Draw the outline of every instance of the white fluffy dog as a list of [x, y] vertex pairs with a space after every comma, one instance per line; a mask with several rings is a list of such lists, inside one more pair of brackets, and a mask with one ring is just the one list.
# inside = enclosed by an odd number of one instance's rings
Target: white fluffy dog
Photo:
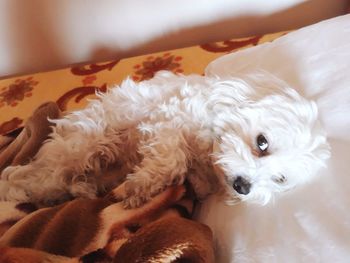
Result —
[[232, 202], [238, 199], [259, 201], [265, 204], [274, 193], [286, 190], [309, 181], [329, 156], [330, 151], [324, 134], [317, 122], [317, 108], [314, 102], [306, 100], [286, 84], [267, 73], [260, 72], [241, 78], [234, 77], [225, 79], [195, 75], [183, 76], [164, 71], [158, 73], [152, 80], [136, 83], [129, 79], [125, 80], [120, 87], [111, 88], [106, 94], [99, 94], [99, 100], [92, 101], [87, 108], [70, 113], [63, 118], [54, 121], [56, 125], [50, 139], [44, 144], [32, 162], [24, 166], [9, 167], [2, 172], [0, 184], [0, 200], [9, 200], [47, 202], [64, 199], [68, 194], [75, 197], [94, 197], [102, 189], [110, 187], [111, 183], [100, 179], [112, 167], [117, 167], [127, 175], [125, 205], [129, 207], [138, 207], [168, 186], [183, 183], [187, 175], [199, 197], [204, 197], [208, 194], [223, 188], [228, 195], [227, 201]]

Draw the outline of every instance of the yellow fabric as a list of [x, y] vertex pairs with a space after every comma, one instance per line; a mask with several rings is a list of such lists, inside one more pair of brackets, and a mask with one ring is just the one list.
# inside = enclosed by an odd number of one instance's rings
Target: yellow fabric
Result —
[[104, 91], [109, 87], [119, 83], [128, 76], [138, 81], [141, 80], [151, 78], [156, 71], [161, 70], [171, 70], [175, 72], [187, 74], [194, 73], [203, 74], [204, 70], [208, 64], [215, 59], [225, 54], [266, 42], [271, 41], [287, 33], [286, 31], [262, 36], [238, 39], [219, 42], [162, 52], [124, 59], [119, 61], [114, 61], [73, 67], [59, 70], [0, 80], [0, 134], [5, 134], [21, 126], [32, 113], [34, 109], [44, 102], [49, 101], [53, 101], [57, 102], [61, 110], [70, 110], [82, 108], [86, 105], [88, 99], [94, 97], [95, 89]]

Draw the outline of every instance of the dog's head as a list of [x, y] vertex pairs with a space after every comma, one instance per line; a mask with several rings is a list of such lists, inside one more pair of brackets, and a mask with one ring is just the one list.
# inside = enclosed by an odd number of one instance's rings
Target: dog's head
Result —
[[[300, 96], [295, 90], [290, 88], [283, 82], [269, 75], [260, 75], [244, 80], [238, 79], [228, 80], [220, 83], [217, 90], [223, 93], [222, 103], [217, 93], [214, 104], [214, 125], [217, 138], [214, 143], [213, 156], [216, 171], [223, 175], [226, 191], [230, 196], [228, 203], [234, 203], [237, 199], [267, 203], [275, 192], [281, 192], [293, 188], [310, 180], [324, 164], [326, 159], [330, 156], [330, 150], [324, 133], [317, 120], [317, 107], [315, 103]], [[230, 89], [232, 95], [230, 99]]]

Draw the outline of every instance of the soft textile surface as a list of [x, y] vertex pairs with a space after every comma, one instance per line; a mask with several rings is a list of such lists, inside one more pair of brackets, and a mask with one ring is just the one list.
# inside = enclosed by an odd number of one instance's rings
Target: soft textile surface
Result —
[[128, 76], [132, 77], [135, 80], [142, 80], [151, 78], [158, 70], [170, 70], [174, 72], [187, 74], [194, 73], [203, 74], [204, 70], [208, 63], [224, 54], [276, 39], [285, 33], [281, 32], [268, 35], [229, 40], [220, 42], [152, 54], [115, 61], [87, 65], [75, 66], [71, 68], [11, 78], [0, 80], [0, 134], [4, 134], [22, 125], [31, 114], [34, 109], [46, 101], [55, 101], [61, 110], [70, 110], [82, 108], [86, 105], [87, 99], [93, 97], [96, 90], [105, 91], [107, 87], [119, 83]]
[[187, 200], [178, 201], [184, 194], [184, 186], [180, 186], [167, 189], [141, 208], [130, 210], [124, 210], [121, 203], [114, 203], [105, 198], [100, 198], [92, 200], [84, 199], [78, 199], [53, 207], [41, 209], [26, 216], [3, 234], [0, 238], [0, 262], [8, 263], [49, 262], [118, 262], [123, 263], [146, 262], [187, 262], [210, 263], [214, 262], [211, 231], [206, 225], [181, 217], [177, 208], [182, 205], [183, 209], [190, 208], [191, 201]]
[[327, 168], [317, 180], [308, 185], [277, 197], [274, 203], [264, 207], [243, 204], [233, 207], [228, 207], [213, 198], [203, 205], [199, 218], [211, 226], [217, 239], [218, 255], [217, 262], [349, 262], [350, 256], [350, 157], [349, 153], [350, 143], [350, 15], [330, 20], [293, 32], [274, 41], [219, 58], [208, 66], [206, 71], [208, 75], [216, 74], [220, 76], [247, 71], [264, 70], [271, 72], [288, 82], [307, 97], [315, 99], [319, 105], [321, 117], [329, 135], [332, 149], [332, 157]]
[[4, 142], [0, 147], [0, 174], [3, 169], [10, 165], [14, 166], [17, 165], [24, 165], [30, 161], [40, 148], [44, 140], [47, 139], [48, 135], [52, 130], [51, 124], [49, 123], [48, 119], [54, 119], [59, 118], [60, 114], [57, 104], [52, 102], [49, 102], [42, 105], [34, 111], [33, 115], [29, 118], [23, 130], [19, 134], [15, 139], [11, 136], [0, 136], [0, 140]]
[[[16, 263], [41, 262], [134, 262], [181, 262], [186, 261], [202, 263], [210, 263], [214, 261], [212, 234], [207, 226], [182, 217], [189, 217], [193, 209], [193, 201], [190, 194], [185, 195], [186, 191], [185, 186], [177, 186], [168, 189], [140, 208], [125, 210], [122, 203], [113, 201], [115, 194], [121, 195], [125, 189], [123, 183], [110, 194], [94, 199], [77, 199], [37, 210], [36, 204], [0, 201], [0, 262]], [[50, 102], [42, 105], [36, 109], [16, 138], [0, 148], [0, 168], [5, 168], [7, 164], [20, 165], [28, 163], [33, 157], [47, 137], [52, 127], [46, 118], [57, 118], [60, 114], [56, 103]], [[0, 136], [1, 141], [8, 142], [8, 136]]]

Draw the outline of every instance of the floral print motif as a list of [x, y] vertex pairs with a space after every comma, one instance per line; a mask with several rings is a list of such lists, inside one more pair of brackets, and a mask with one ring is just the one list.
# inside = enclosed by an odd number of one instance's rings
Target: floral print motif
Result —
[[94, 74], [104, 70], [108, 70], [111, 71], [114, 67], [115, 65], [119, 63], [119, 60], [118, 60], [110, 62], [97, 64], [92, 64], [76, 66], [71, 68], [71, 72], [72, 74], [82, 76]]
[[215, 53], [224, 52], [231, 52], [241, 48], [246, 47], [252, 45], [257, 45], [262, 36], [255, 36], [246, 39], [236, 40], [228, 40], [221, 42], [217, 42], [204, 44], [200, 46], [203, 49], [207, 51]]
[[134, 68], [136, 71], [134, 72], [133, 79], [136, 81], [140, 81], [144, 80], [151, 79], [157, 71], [164, 70], [169, 70], [174, 72], [175, 73], [181, 73], [184, 71], [180, 68], [181, 64], [179, 63], [182, 59], [182, 57], [173, 55], [170, 53], [164, 53], [163, 56], [156, 56], [158, 57], [151, 56], [147, 57], [145, 62], [144, 60], [141, 65], [139, 64], [135, 65]]
[[6, 104], [13, 107], [17, 105], [19, 101], [23, 101], [25, 97], [29, 97], [32, 96], [32, 92], [33, 88], [39, 83], [36, 81], [34, 81], [32, 77], [29, 77], [25, 79], [16, 79], [14, 83], [11, 84], [7, 87], [3, 87], [0, 92], [0, 107], [4, 106]]
[[83, 85], [86, 86], [92, 84], [93, 84], [93, 82], [97, 79], [96, 75], [89, 75], [85, 77], [82, 81]]
[[99, 87], [95, 86], [83, 86], [74, 88], [70, 90], [61, 96], [56, 102], [58, 106], [61, 111], [66, 111], [68, 102], [73, 99], [75, 103], [78, 103], [87, 96], [95, 94], [97, 92], [103, 92], [103, 93], [107, 91], [107, 85], [106, 83]]

